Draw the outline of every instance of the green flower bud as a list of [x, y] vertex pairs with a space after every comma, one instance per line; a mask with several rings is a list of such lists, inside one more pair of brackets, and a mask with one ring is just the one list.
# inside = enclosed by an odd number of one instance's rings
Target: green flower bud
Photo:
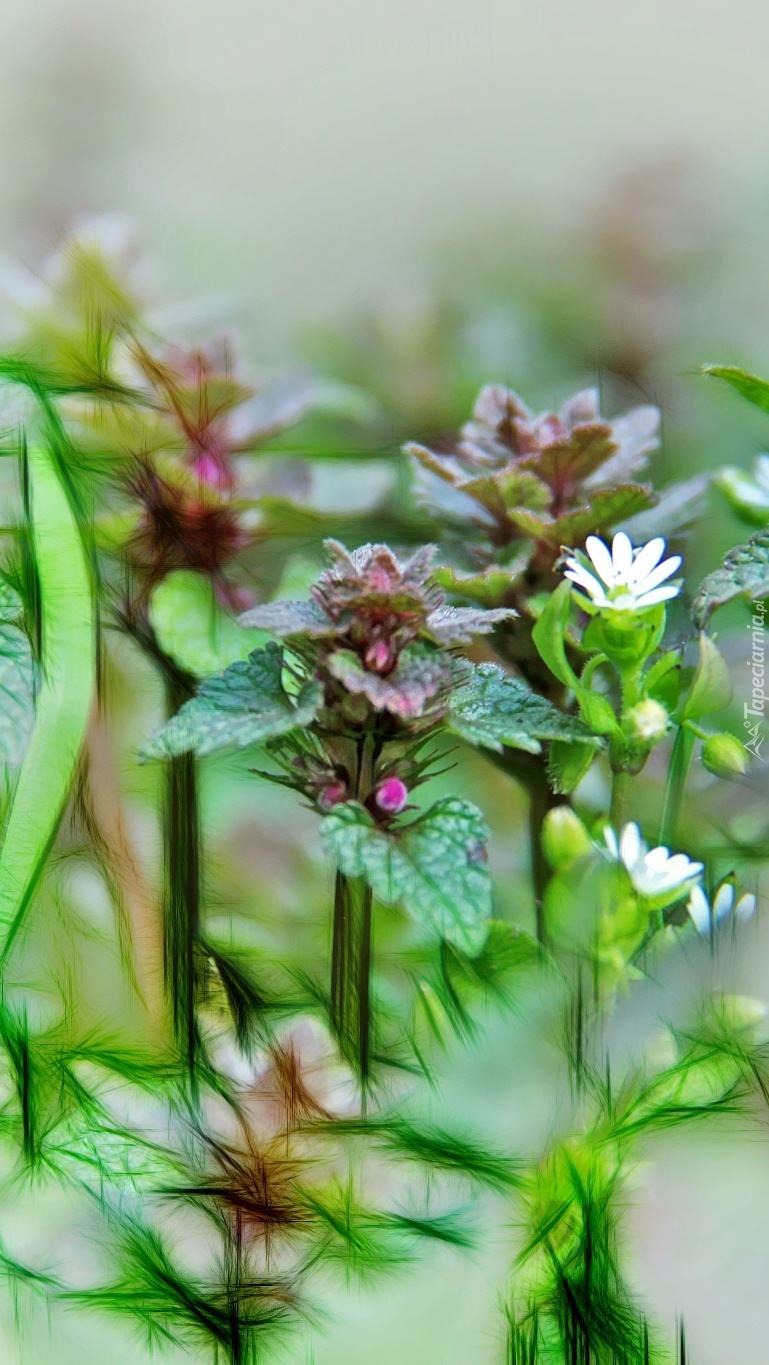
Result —
[[606, 654], [621, 672], [635, 668], [651, 656], [658, 644], [664, 630], [666, 615], [663, 603], [641, 612], [612, 613], [593, 617], [584, 633], [583, 644], [587, 649]]
[[716, 776], [727, 777], [744, 774], [748, 765], [747, 754], [743, 745], [735, 736], [725, 733], [711, 735], [704, 743], [702, 750], [702, 761], [705, 767]]
[[587, 853], [591, 847], [591, 841], [587, 829], [573, 810], [566, 803], [552, 808], [545, 818], [542, 835], [543, 850], [552, 869], [558, 870], [571, 864]]
[[654, 743], [663, 738], [667, 730], [669, 722], [669, 717], [665, 707], [651, 698], [647, 698], [630, 709], [625, 716], [625, 724], [627, 732], [634, 738], [647, 743]]

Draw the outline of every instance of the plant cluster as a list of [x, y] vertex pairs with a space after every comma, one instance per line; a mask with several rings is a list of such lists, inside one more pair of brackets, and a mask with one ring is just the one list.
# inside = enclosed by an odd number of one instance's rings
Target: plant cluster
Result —
[[[464, 1205], [481, 1191], [515, 1209], [519, 1236], [505, 1312], [507, 1365], [625, 1365], [674, 1358], [632, 1289], [624, 1258], [623, 1205], [645, 1138], [665, 1127], [752, 1114], [767, 1099], [766, 1048], [750, 1001], [716, 997], [669, 1037], [664, 1063], [644, 1058], [613, 1079], [601, 1060], [603, 1029], [658, 958], [753, 919], [757, 894], [683, 833], [687, 784], [695, 755], [708, 779], [739, 781], [757, 757], [731, 707], [731, 672], [710, 623], [717, 608], [769, 596], [769, 512], [764, 465], [717, 478], [736, 510], [761, 529], [687, 596], [683, 545], [668, 555], [666, 541], [696, 516], [700, 483], [655, 490], [647, 468], [659, 439], [659, 412], [646, 406], [607, 421], [591, 388], [540, 415], [502, 385], [485, 385], [457, 440], [436, 429], [433, 446], [409, 443], [414, 486], [365, 517], [311, 506], [303, 469], [279, 451], [289, 428], [366, 413], [347, 391], [304, 379], [252, 387], [237, 378], [231, 345], [160, 341], [116, 265], [97, 243], [71, 242], [0, 360], [0, 380], [21, 403], [3, 447], [9, 489], [0, 603], [0, 746], [7, 775], [0, 868], [2, 1135], [11, 1156], [5, 1191], [60, 1185], [88, 1209], [107, 1263], [77, 1284], [64, 1266], [41, 1268], [0, 1244], [0, 1265], [10, 1282], [48, 1300], [132, 1318], [152, 1343], [181, 1343], [203, 1360], [268, 1360], [275, 1336], [313, 1318], [327, 1276], [374, 1281], [438, 1240], [462, 1252], [474, 1239]], [[221, 754], [246, 757], [237, 777], [289, 790], [314, 826], [327, 867], [323, 952], [279, 953], [265, 934], [247, 942], [211, 892], [207, 784]], [[495, 1011], [505, 1017], [534, 979], [568, 1018], [569, 1111], [543, 1152], [514, 1153], [419, 1117], [417, 1098]], [[90, 1017], [54, 945], [40, 946], [68, 862], [97, 868], [114, 904], [130, 1046], [113, 1019]], [[488, 811], [468, 798], [468, 774], [527, 796], [530, 875], [521, 923], [496, 907]], [[147, 858], [132, 831], [121, 761], [148, 790], [157, 815], [159, 857]], [[768, 412], [769, 385], [738, 370], [711, 369]], [[640, 776], [651, 767], [665, 788], [656, 819], [642, 806]], [[153, 679], [154, 726], [136, 680]], [[522, 834], [512, 817], [499, 837], [517, 848]], [[29, 993], [28, 976], [43, 970], [46, 990]]]

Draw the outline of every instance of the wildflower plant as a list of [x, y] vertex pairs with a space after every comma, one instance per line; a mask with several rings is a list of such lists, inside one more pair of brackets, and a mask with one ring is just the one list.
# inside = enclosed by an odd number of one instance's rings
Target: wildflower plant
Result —
[[[382, 1281], [438, 1243], [462, 1256], [492, 1204], [511, 1239], [499, 1359], [509, 1365], [673, 1361], [664, 1326], [636, 1294], [626, 1252], [625, 1207], [655, 1132], [763, 1115], [769, 1084], [759, 1005], [716, 993], [666, 1033], [662, 1049], [609, 1066], [605, 1032], [662, 953], [717, 951], [721, 925], [743, 933], [759, 903], [751, 881], [687, 815], [691, 761], [699, 749], [705, 792], [730, 779], [741, 793], [750, 759], [733, 716], [728, 658], [710, 623], [722, 605], [769, 593], [769, 553], [763, 528], [690, 592], [686, 549], [666, 546], [694, 511], [691, 483], [656, 493], [646, 474], [660, 435], [657, 409], [642, 407], [608, 421], [591, 388], [553, 412], [535, 413], [511, 390], [488, 384], [455, 443], [432, 421], [432, 446], [409, 446], [416, 473], [413, 504], [390, 503], [376, 540], [360, 518], [306, 506], [304, 472], [276, 450], [314, 402], [311, 382], [247, 384], [227, 343], [162, 338], [104, 244], [78, 239], [59, 255], [0, 360], [0, 378], [17, 406], [1, 452], [10, 492], [0, 574], [0, 756], [5, 768], [0, 859], [0, 1134], [5, 1198], [64, 1191], [84, 1224], [77, 1275], [66, 1253], [41, 1258], [1, 1240], [0, 1272], [15, 1292], [132, 1323], [146, 1343], [237, 1365], [280, 1358], [284, 1335], [330, 1319], [323, 1296]], [[462, 1130], [429, 1114], [464, 1047], [483, 1048], [486, 1014], [521, 1012], [534, 985], [568, 1081], [540, 1150], [516, 1151], [490, 1139], [472, 1112]], [[243, 888], [208, 821], [221, 754], [240, 755], [238, 799], [245, 808], [264, 782], [287, 790], [316, 821], [298, 919], [289, 923], [266, 854]], [[503, 895], [523, 842], [506, 806], [492, 833], [488, 818], [496, 767], [522, 783], [530, 799], [531, 885], [518, 877], [520, 917]], [[85, 929], [88, 877], [106, 889], [114, 923]], [[143, 791], [156, 849], [138, 846], [132, 802]], [[762, 382], [744, 374], [735, 385], [769, 408]]]
[[[640, 407], [611, 422], [601, 416], [597, 390], [583, 390], [568, 400], [559, 413], [535, 413], [515, 392], [498, 384], [483, 389], [454, 449], [435, 452], [413, 443], [406, 447], [415, 465], [417, 494], [444, 524], [450, 561], [440, 581], [459, 600], [476, 600], [488, 606], [514, 605], [518, 616], [495, 633], [495, 648], [502, 664], [514, 667], [532, 687], [562, 707], [572, 679], [535, 642], [535, 628], [550, 595], [558, 582], [557, 569], [565, 546], [575, 553], [627, 522], [627, 531], [653, 507], [657, 526], [679, 527], [694, 515], [701, 489], [690, 482], [657, 494], [649, 481], [639, 481], [659, 440], [660, 413], [653, 406]], [[511, 755], [506, 767], [529, 794], [533, 878], [537, 903], [543, 896], [546, 870], [539, 855], [542, 822], [556, 795], [568, 792], [580, 776], [575, 762], [559, 770], [558, 749], [551, 781], [540, 767]], [[466, 533], [460, 549], [457, 534], [461, 527]], [[540, 636], [552, 629], [548, 616]], [[604, 589], [614, 583], [613, 568]]]
[[301, 793], [320, 814], [322, 839], [337, 862], [330, 994], [332, 1022], [343, 1049], [365, 1078], [369, 1068], [369, 984], [373, 900], [402, 905], [420, 927], [472, 957], [484, 947], [493, 905], [486, 863], [487, 826], [479, 809], [459, 797], [445, 797], [427, 810], [417, 813], [409, 798], [431, 776], [440, 740], [448, 732], [498, 748], [507, 743], [537, 753], [543, 741], [560, 736], [563, 743], [593, 744], [588, 730], [491, 664], [475, 666], [454, 654], [455, 647], [493, 629], [511, 610], [446, 606], [444, 594], [431, 575], [434, 547], [423, 548], [403, 564], [385, 545], [367, 545], [352, 553], [336, 542], [326, 543], [330, 566], [320, 577], [309, 600], [268, 603], [243, 614], [242, 625], [270, 632], [284, 643], [271, 643], [207, 682], [146, 748], [145, 757], [204, 754], [266, 740], [279, 772], [265, 775]]

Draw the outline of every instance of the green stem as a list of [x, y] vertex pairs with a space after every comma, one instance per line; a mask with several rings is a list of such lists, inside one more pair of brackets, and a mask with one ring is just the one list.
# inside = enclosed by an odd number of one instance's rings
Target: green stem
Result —
[[370, 995], [372, 892], [364, 878], [347, 878], [339, 869], [336, 875], [334, 909], [331, 992], [331, 1011], [332, 1027], [343, 1054], [365, 1085], [368, 1079], [370, 1064]]
[[671, 846], [675, 841], [688, 774], [696, 741], [696, 735], [687, 725], [681, 725], [678, 729], [671, 756], [666, 785], [659, 841], [667, 846]]
[[[370, 1037], [371, 1029], [370, 986], [372, 943], [372, 918], [373, 898], [371, 889], [365, 878], [349, 878], [337, 868], [335, 883], [331, 975], [331, 1023], [343, 1055], [359, 1076], [365, 1088], [370, 1071]], [[357, 745], [356, 799], [365, 800], [372, 786], [375, 751], [370, 739], [362, 738]]]
[[[171, 1002], [174, 1031], [178, 1045], [192, 1071], [196, 1055], [195, 1005], [196, 1001], [197, 952], [200, 927], [201, 881], [201, 843], [196, 759], [194, 753], [184, 753], [171, 758], [167, 763], [164, 817], [165, 909], [164, 934], [164, 966], [166, 986]], [[173, 716], [190, 693], [175, 676], [166, 676], [167, 713]]]
[[546, 768], [542, 756], [529, 754], [521, 750], [506, 749], [501, 754], [491, 750], [482, 751], [488, 758], [523, 787], [529, 799], [528, 822], [528, 835], [532, 888], [534, 903], [537, 940], [544, 945], [547, 938], [547, 929], [544, 906], [544, 897], [550, 874], [548, 865], [544, 855], [542, 837], [544, 822], [549, 811], [558, 805], [565, 803], [565, 798], [553, 792], [548, 781]]
[[547, 935], [544, 902], [545, 891], [550, 875], [543, 848], [543, 831], [545, 819], [548, 813], [558, 802], [551, 791], [543, 769], [541, 782], [532, 782], [528, 789], [529, 802], [528, 823], [531, 875], [535, 912], [536, 936], [539, 944], [546, 945]]
[[614, 771], [612, 778], [610, 813], [610, 823], [618, 831], [624, 823], [627, 791], [627, 780], [628, 774], [624, 772]]

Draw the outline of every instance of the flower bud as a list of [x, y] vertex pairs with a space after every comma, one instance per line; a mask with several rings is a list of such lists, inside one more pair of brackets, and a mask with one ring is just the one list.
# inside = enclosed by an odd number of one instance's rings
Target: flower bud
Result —
[[574, 862], [588, 852], [591, 846], [591, 841], [585, 826], [569, 805], [561, 804], [550, 810], [545, 818], [542, 836], [543, 851], [552, 868], [558, 870]]
[[400, 778], [394, 776], [387, 779], [375, 790], [375, 802], [380, 811], [388, 815], [395, 815], [401, 812], [407, 803], [409, 796], [409, 791], [405, 784]]
[[649, 743], [653, 743], [663, 738], [667, 730], [669, 722], [668, 712], [661, 704], [651, 698], [647, 698], [630, 709], [627, 713], [625, 719], [629, 733], [636, 739]]
[[318, 792], [317, 801], [318, 805], [323, 812], [328, 812], [336, 805], [348, 799], [348, 794], [346, 786], [342, 781], [331, 781]]
[[391, 643], [385, 639], [380, 637], [371, 643], [365, 654], [365, 663], [368, 670], [378, 673], [383, 674], [391, 669], [394, 658], [394, 653]]
[[702, 746], [702, 762], [709, 771], [720, 777], [730, 777], [744, 774], [747, 769], [747, 756], [744, 746], [735, 736], [725, 733], [711, 735]]

